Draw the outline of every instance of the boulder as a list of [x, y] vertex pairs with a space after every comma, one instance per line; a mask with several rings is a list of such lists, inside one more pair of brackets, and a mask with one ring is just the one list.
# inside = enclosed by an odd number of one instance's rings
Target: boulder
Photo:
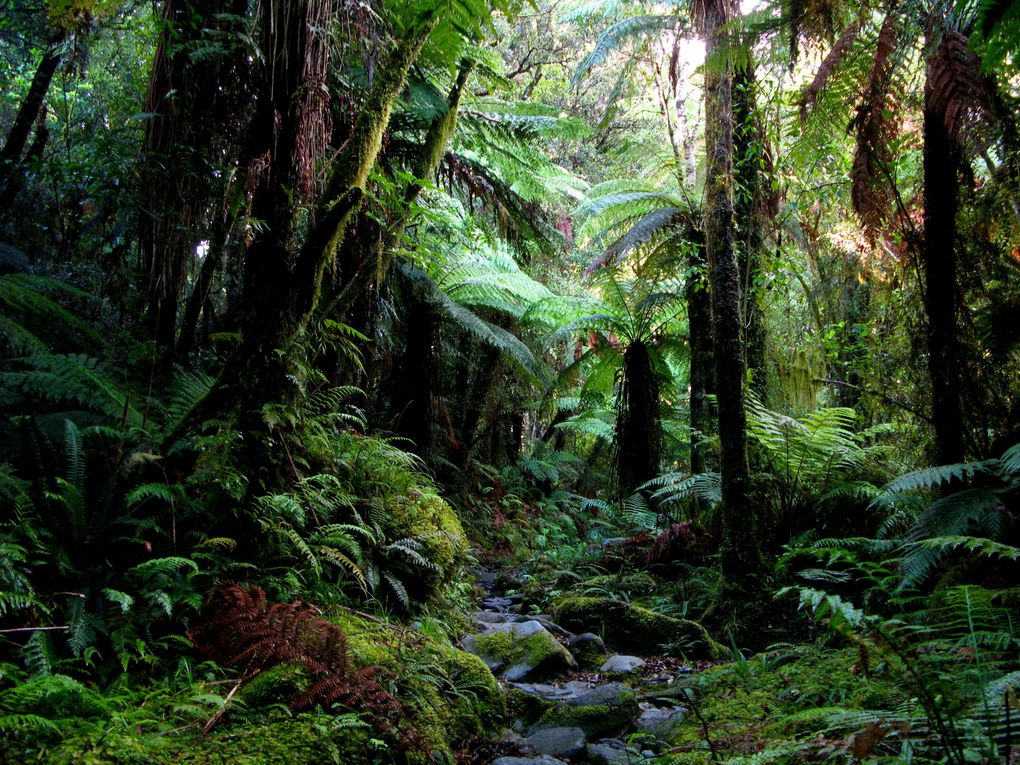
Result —
[[597, 743], [589, 744], [586, 749], [587, 760], [594, 765], [630, 765], [640, 759], [640, 753], [636, 750], [628, 747], [624, 742], [617, 739], [603, 739]]
[[570, 653], [538, 621], [531, 621], [496, 624], [485, 632], [465, 637], [462, 642], [465, 650], [479, 657], [492, 672], [509, 681], [516, 681], [531, 676], [540, 676], [575, 669], [577, 665]]
[[638, 672], [647, 665], [643, 659], [633, 656], [618, 654], [612, 656], [603, 663], [600, 668], [600, 672], [610, 674], [629, 674]]
[[614, 650], [645, 655], [656, 655], [666, 651], [691, 658], [716, 660], [727, 656], [726, 650], [709, 636], [702, 626], [692, 621], [672, 617], [614, 599], [585, 597], [567, 597], [556, 602], [553, 615], [557, 622], [566, 629], [576, 632], [592, 631], [601, 633], [607, 645]]
[[578, 727], [589, 737], [618, 734], [630, 725], [640, 712], [633, 690], [621, 683], [609, 683], [585, 691], [561, 701], [544, 713], [531, 730], [532, 734], [543, 729], [559, 727]]
[[678, 736], [680, 727], [686, 716], [686, 710], [681, 708], [666, 708], [648, 707], [643, 710], [635, 723], [636, 731], [653, 737], [668, 744], [673, 744]]
[[571, 758], [581, 753], [584, 749], [587, 742], [584, 731], [575, 727], [559, 727], [540, 730], [527, 738], [524, 745], [537, 753], [556, 757]]
[[586, 632], [571, 638], [568, 642], [568, 648], [581, 668], [593, 668], [600, 665], [607, 652], [604, 641], [594, 633]]

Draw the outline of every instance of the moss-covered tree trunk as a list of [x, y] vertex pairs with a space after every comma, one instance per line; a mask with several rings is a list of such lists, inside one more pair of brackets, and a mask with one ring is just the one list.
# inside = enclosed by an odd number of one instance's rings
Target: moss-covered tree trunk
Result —
[[757, 85], [752, 54], [751, 60], [734, 71], [733, 100], [735, 136], [736, 208], [736, 222], [738, 233], [738, 265], [740, 270], [742, 291], [741, 298], [745, 353], [752, 389], [764, 401], [767, 387], [767, 360], [766, 333], [760, 283], [762, 252], [766, 211], [770, 208], [767, 170], [769, 163], [767, 139], [757, 106], [756, 97]]
[[312, 0], [299, 2], [264, 4], [267, 69], [254, 135], [256, 148], [252, 182], [258, 184], [252, 203], [252, 216], [263, 222], [245, 256], [241, 351], [230, 375], [239, 392], [242, 411], [254, 416], [266, 402], [290, 400], [297, 392], [289, 365], [297, 343], [319, 302], [324, 271], [334, 257], [351, 215], [358, 209], [370, 171], [374, 166], [394, 103], [403, 89], [409, 67], [415, 62], [437, 19], [434, 15], [424, 21], [393, 49], [388, 59], [376, 69], [374, 81], [357, 116], [352, 135], [334, 162], [307, 234], [298, 242], [297, 219], [302, 176], [317, 158], [310, 150], [311, 138], [306, 131], [308, 107], [301, 105], [308, 92], [309, 74], [302, 64], [324, 55], [313, 47], [327, 43], [314, 40], [315, 29], [305, 22]]
[[723, 537], [720, 552], [720, 561], [724, 582], [723, 601], [753, 598], [760, 587], [760, 556], [756, 513], [750, 501], [744, 394], [745, 367], [740, 292], [740, 273], [735, 253], [732, 71], [726, 51], [725, 25], [734, 17], [735, 7], [731, 0], [707, 0], [705, 7], [706, 63], [705, 68], [705, 128], [706, 150], [705, 230], [710, 282], [721, 460]]
[[715, 394], [715, 379], [711, 319], [711, 310], [708, 271], [704, 253], [704, 244], [702, 240], [688, 251], [688, 276], [685, 287], [690, 348], [690, 385], [689, 402], [691, 435], [690, 440], [690, 461], [691, 473], [701, 473], [707, 469], [703, 445], [704, 439], [712, 425], [708, 396]]
[[466, 60], [461, 63], [459, 72], [448, 96], [446, 110], [434, 118], [412, 166], [412, 178], [404, 190], [403, 205], [395, 220], [386, 231], [379, 230], [378, 224], [367, 215], [360, 216], [356, 230], [366, 233], [367, 251], [358, 252], [358, 257], [348, 256], [340, 292], [330, 303], [326, 313], [332, 318], [346, 320], [358, 304], [377, 282], [384, 278], [392, 261], [394, 250], [404, 235], [413, 205], [427, 181], [435, 175], [456, 129], [460, 103], [473, 66], [472, 61]]

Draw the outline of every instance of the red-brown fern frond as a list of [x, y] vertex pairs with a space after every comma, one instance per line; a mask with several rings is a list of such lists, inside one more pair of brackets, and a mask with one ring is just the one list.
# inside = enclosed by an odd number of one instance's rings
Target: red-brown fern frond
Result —
[[896, 131], [896, 115], [890, 97], [899, 18], [891, 10], [884, 21], [877, 39], [875, 51], [864, 90], [863, 101], [858, 107], [852, 124], [856, 134], [856, 151], [852, 169], [851, 197], [854, 208], [867, 230], [874, 234], [890, 207], [890, 190], [882, 172], [883, 164], [889, 160], [889, 142]]
[[959, 144], [963, 143], [964, 133], [974, 134], [972, 128], [988, 118], [990, 98], [986, 80], [981, 71], [980, 62], [976, 54], [969, 48], [967, 35], [955, 30], [947, 30], [942, 35], [938, 46], [928, 61], [925, 88], [925, 108], [942, 119], [951, 138]]
[[862, 22], [858, 20], [846, 28], [821, 63], [812, 81], [802, 94], [799, 104], [802, 121], [806, 120], [809, 112], [813, 109], [817, 102], [818, 96], [842, 61], [847, 52], [853, 47], [862, 29]]
[[[407, 718], [402, 705], [373, 678], [379, 674], [379, 668], [373, 667], [352, 670], [346, 636], [338, 627], [320, 616], [318, 609], [311, 605], [297, 601], [287, 604], [269, 604], [263, 589], [256, 587], [247, 588], [231, 583], [224, 583], [215, 588], [206, 609], [204, 622], [188, 633], [198, 650], [209, 658], [229, 666], [241, 667], [247, 680], [270, 667], [286, 663], [304, 666], [315, 676], [311, 685], [289, 703], [296, 712], [318, 705], [328, 706], [339, 704], [366, 714], [379, 734], [397, 744], [397, 726]], [[413, 732], [405, 729], [400, 732], [401, 746], [418, 741]]]

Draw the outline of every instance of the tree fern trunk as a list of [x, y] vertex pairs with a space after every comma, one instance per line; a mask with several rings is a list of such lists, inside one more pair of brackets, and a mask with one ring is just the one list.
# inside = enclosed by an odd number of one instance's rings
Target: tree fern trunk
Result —
[[705, 131], [706, 147], [705, 234], [710, 273], [712, 315], [721, 456], [723, 537], [720, 552], [721, 567], [726, 589], [722, 598], [749, 597], [755, 592], [760, 563], [756, 514], [749, 500], [749, 477], [746, 437], [746, 417], [743, 398], [745, 369], [742, 319], [740, 305], [740, 273], [734, 249], [733, 128], [732, 72], [727, 56], [724, 27], [733, 17], [735, 9], [730, 0], [707, 0], [705, 7], [706, 45], [705, 85]]
[[959, 304], [957, 280], [957, 262], [955, 250], [959, 154], [948, 132], [943, 115], [935, 113], [929, 106], [930, 82], [926, 82], [926, 108], [924, 114], [924, 141], [923, 160], [924, 182], [924, 228], [925, 306], [928, 322], [927, 344], [928, 350], [928, 367], [932, 388], [932, 417], [936, 439], [936, 457], [940, 464], [964, 462], [964, 432], [960, 381], [961, 365], [957, 331]]

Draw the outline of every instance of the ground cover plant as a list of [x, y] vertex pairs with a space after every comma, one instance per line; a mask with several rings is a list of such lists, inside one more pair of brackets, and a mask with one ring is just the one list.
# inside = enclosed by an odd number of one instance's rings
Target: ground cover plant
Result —
[[1020, 20], [1009, 2], [795, 2], [508, 0], [210, 0], [0, 0], [0, 761], [69, 763], [472, 763], [1013, 763], [1018, 760], [1020, 567], [1020, 129]]

